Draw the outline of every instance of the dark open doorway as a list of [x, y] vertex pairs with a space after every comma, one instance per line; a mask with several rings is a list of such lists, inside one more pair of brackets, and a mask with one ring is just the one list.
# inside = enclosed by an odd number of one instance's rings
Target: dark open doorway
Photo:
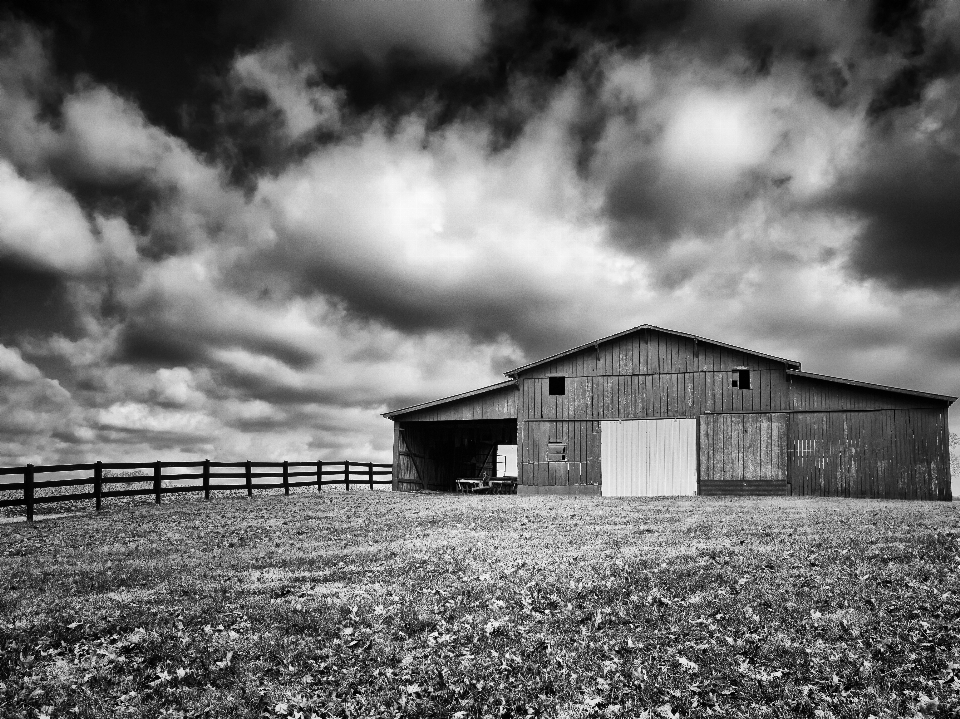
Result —
[[427, 421], [397, 422], [396, 430], [399, 435], [396, 460], [398, 489], [425, 489], [439, 491], [455, 491], [457, 478], [486, 476], [491, 478], [497, 476], [497, 462], [498, 446], [517, 445], [517, 424], [515, 419], [497, 420]]

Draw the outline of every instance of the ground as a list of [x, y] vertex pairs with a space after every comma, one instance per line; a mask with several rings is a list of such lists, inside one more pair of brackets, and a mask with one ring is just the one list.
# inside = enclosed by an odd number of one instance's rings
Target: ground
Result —
[[160, 507], [138, 501], [42, 522], [0, 524], [0, 711], [4, 716], [49, 717], [499, 717], [853, 717], [956, 716], [960, 709], [960, 507], [952, 503], [798, 499], [623, 499], [452, 495], [327, 491], [284, 496], [181, 498]]

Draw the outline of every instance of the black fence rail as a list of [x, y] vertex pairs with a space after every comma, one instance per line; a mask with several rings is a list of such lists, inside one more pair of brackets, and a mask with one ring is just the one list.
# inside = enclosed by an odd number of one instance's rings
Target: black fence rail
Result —
[[[156, 504], [161, 504], [161, 495], [189, 492], [202, 492], [208, 501], [212, 492], [246, 490], [247, 496], [252, 496], [254, 489], [283, 489], [288, 496], [291, 488], [315, 486], [319, 492], [327, 485], [344, 485], [346, 489], [366, 487], [372, 490], [378, 485], [392, 484], [392, 479], [377, 479], [384, 475], [392, 475], [392, 464], [385, 463], [341, 461], [285, 462], [219, 462], [205, 460], [189, 462], [155, 462], [151, 463], [97, 462], [90, 464], [46, 465], [0, 468], [0, 475], [22, 475], [21, 481], [0, 481], [0, 507], [25, 506], [27, 521], [33, 521], [35, 505], [94, 499], [96, 508], [100, 511], [104, 498], [153, 495]], [[37, 496], [36, 491], [65, 487], [91, 488], [87, 491]], [[150, 487], [110, 489], [111, 486], [150, 483]], [[41, 475], [53, 474], [58, 476], [84, 474], [65, 478], [45, 478]], [[10, 492], [19, 492], [20, 496], [6, 499]]]

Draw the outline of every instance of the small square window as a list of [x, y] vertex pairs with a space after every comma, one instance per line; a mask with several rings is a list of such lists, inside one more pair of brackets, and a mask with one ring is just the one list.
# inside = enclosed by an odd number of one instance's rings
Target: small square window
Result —
[[734, 377], [732, 380], [732, 387], [741, 389], [742, 390], [747, 390], [751, 389], [751, 384], [750, 369], [734, 369], [733, 372]]
[[557, 377], [548, 377], [548, 387], [549, 395], [565, 395], [565, 377], [561, 376]]

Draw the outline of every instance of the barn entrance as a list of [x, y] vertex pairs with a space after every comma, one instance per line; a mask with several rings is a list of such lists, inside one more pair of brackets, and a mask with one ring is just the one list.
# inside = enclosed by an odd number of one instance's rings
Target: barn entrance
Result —
[[457, 478], [480, 477], [484, 472], [489, 479], [498, 476], [497, 449], [503, 445], [517, 445], [517, 423], [515, 418], [489, 420], [419, 421], [396, 422], [395, 427], [398, 453], [395, 462], [399, 490], [424, 489], [438, 491], [454, 491]]
[[656, 419], [645, 420], [601, 421], [601, 492], [604, 497], [637, 496], [687, 496], [697, 494], [697, 419]]

